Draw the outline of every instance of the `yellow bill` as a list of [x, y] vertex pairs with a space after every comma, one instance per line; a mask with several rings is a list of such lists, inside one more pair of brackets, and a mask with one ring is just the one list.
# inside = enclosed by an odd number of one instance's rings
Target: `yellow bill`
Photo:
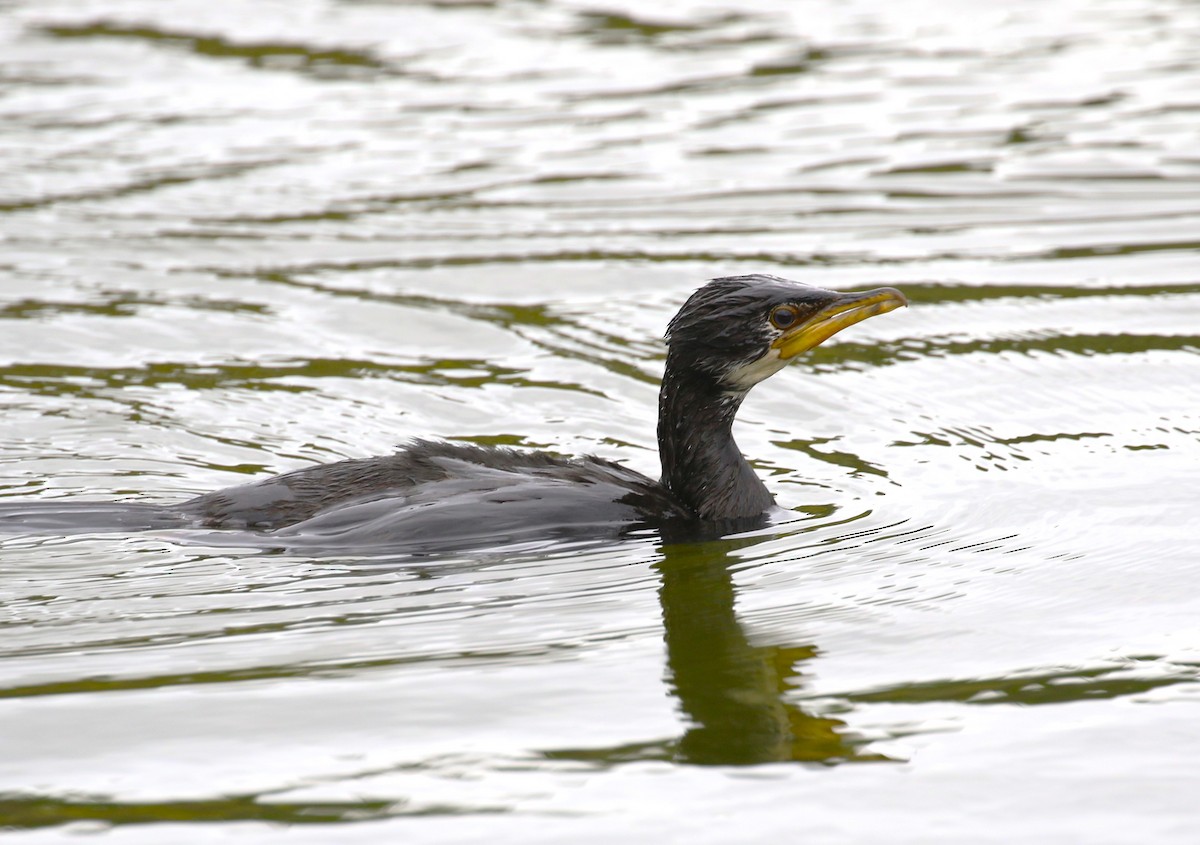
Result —
[[871, 317], [888, 312], [907, 305], [907, 300], [901, 292], [892, 288], [879, 288], [865, 292], [844, 294], [804, 322], [788, 329], [771, 344], [772, 348], [777, 349], [781, 360], [786, 360], [814, 348], [843, 329]]

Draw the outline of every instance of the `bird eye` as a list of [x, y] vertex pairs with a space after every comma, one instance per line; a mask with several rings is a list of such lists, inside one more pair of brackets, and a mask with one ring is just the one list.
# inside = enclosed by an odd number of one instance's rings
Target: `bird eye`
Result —
[[799, 317], [797, 310], [793, 306], [784, 305], [775, 308], [770, 315], [770, 321], [775, 328], [782, 329], [786, 329], [795, 324]]

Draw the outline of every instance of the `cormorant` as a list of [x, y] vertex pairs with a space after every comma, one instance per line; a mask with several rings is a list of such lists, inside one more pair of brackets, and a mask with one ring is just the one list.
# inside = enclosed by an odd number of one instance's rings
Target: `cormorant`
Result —
[[203, 495], [174, 506], [80, 503], [74, 512], [55, 501], [3, 506], [0, 523], [24, 527], [50, 520], [58, 530], [197, 528], [251, 532], [275, 546], [394, 546], [414, 550], [458, 548], [558, 537], [602, 536], [636, 527], [689, 527], [732, 531], [764, 517], [775, 500], [737, 448], [730, 428], [748, 390], [845, 327], [908, 304], [900, 292], [890, 287], [851, 293], [835, 292], [765, 275], [716, 278], [693, 292], [666, 328], [667, 356], [659, 397], [658, 432], [662, 477], [657, 481], [613, 462], [595, 457], [565, 459], [543, 453], [418, 440], [389, 455], [319, 465]]

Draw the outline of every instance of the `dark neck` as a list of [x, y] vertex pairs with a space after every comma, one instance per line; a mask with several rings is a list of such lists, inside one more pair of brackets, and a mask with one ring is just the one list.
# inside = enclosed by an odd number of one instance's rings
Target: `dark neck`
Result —
[[773, 498], [742, 455], [733, 439], [731, 427], [745, 394], [727, 392], [707, 375], [676, 371], [669, 357], [660, 392], [658, 433], [663, 485], [703, 520], [739, 519], [761, 515], [773, 505]]

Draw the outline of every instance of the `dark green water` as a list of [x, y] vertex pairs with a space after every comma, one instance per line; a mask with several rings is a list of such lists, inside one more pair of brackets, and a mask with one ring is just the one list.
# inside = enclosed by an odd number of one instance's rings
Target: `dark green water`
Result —
[[857, 326], [756, 390], [743, 410], [737, 439], [794, 519], [757, 534], [669, 547], [651, 535], [601, 547], [526, 546], [404, 564], [199, 547], [165, 534], [0, 539], [0, 829], [16, 842], [57, 842], [74, 831], [118, 842], [554, 842], [675, 841], [1192, 843], [1196, 832], [1200, 641], [1200, 6], [1180, 0], [919, 3], [590, 4], [579, 2], [58, 2], [0, 3], [0, 504], [30, 497], [164, 502], [316, 462], [383, 453], [410, 436], [598, 453], [655, 474], [654, 413], [663, 326], [690, 290], [711, 276], [762, 271], [834, 288], [899, 286], [913, 306]]

